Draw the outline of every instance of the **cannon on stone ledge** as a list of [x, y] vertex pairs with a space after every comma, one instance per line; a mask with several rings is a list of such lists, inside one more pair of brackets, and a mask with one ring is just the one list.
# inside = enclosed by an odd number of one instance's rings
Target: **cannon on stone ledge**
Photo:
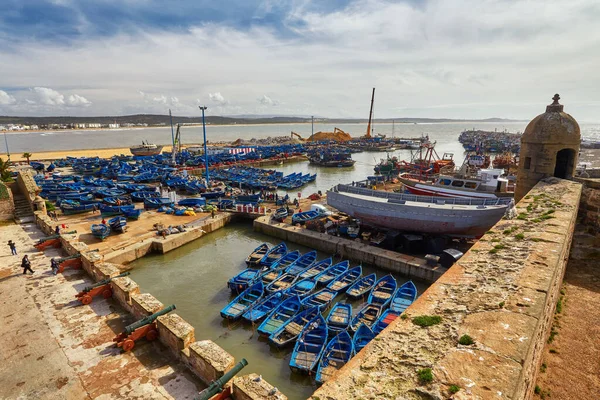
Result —
[[84, 304], [90, 304], [95, 296], [102, 294], [103, 298], [107, 299], [111, 297], [113, 293], [111, 288], [110, 283], [113, 279], [126, 276], [130, 274], [130, 272], [124, 272], [119, 275], [102, 280], [90, 286], [85, 287], [83, 290], [76, 295], [76, 298]]
[[158, 330], [155, 322], [158, 317], [166, 314], [176, 309], [176, 305], [171, 305], [149, 316], [145, 317], [138, 321], [126, 327], [124, 331], [118, 335], [113, 339], [117, 344], [117, 346], [123, 348], [124, 351], [131, 351], [135, 345], [135, 342], [140, 339], [145, 337], [148, 341], [152, 341], [158, 338]]
[[205, 389], [196, 396], [193, 400], [206, 400], [210, 399], [214, 396], [222, 392], [224, 399], [230, 396], [230, 392], [223, 392], [223, 387], [230, 380], [238, 373], [248, 364], [247, 360], [244, 358], [220, 378], [214, 381]]
[[81, 256], [79, 253], [74, 255], [57, 259], [55, 262], [57, 263], [58, 267], [58, 272], [62, 273], [66, 267], [71, 267], [75, 269], [81, 269], [82, 265]]

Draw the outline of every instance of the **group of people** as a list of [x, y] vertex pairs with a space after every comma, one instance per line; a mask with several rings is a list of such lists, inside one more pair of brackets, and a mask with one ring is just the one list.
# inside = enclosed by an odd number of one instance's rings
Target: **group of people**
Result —
[[[24, 255], [22, 259], [21, 266], [22, 269], [23, 267], [23, 274], [25, 274], [29, 271], [32, 275], [35, 271], [33, 271], [31, 267], [31, 263], [28, 257], [28, 255]], [[17, 253], [16, 244], [11, 240], [10, 239], [7, 243], [11, 251], [12, 256], [13, 255], [18, 255]]]

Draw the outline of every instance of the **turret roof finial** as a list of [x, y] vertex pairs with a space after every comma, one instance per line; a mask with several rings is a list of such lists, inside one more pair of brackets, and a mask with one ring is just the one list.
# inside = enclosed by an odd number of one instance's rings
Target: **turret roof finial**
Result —
[[559, 104], [560, 95], [558, 93], [553, 96], [553, 102], [552, 104], [547, 106], [546, 110], [547, 114], [549, 112], [562, 112], [564, 107], [562, 106], [564, 105]]

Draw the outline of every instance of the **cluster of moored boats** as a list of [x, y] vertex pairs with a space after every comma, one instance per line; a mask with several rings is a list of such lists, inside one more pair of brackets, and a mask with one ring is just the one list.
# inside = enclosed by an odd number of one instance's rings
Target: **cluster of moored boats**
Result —
[[[277, 347], [294, 346], [289, 366], [296, 373], [310, 373], [316, 370], [316, 381], [322, 383], [344, 365], [379, 333], [401, 314], [417, 298], [417, 289], [411, 280], [399, 286], [394, 276], [388, 275], [378, 279], [375, 273], [363, 276], [362, 266], [351, 267], [347, 259], [334, 264], [332, 258], [317, 260], [316, 250], [302, 254], [298, 251], [289, 251], [284, 242], [270, 248], [266, 243], [257, 247], [246, 259], [248, 267], [229, 280], [226, 286], [238, 296], [221, 310], [221, 317], [231, 320], [243, 320], [258, 325], [257, 331]], [[364, 299], [368, 301], [354, 314], [352, 304], [345, 300]], [[341, 295], [345, 296], [344, 300], [333, 303]]]
[[229, 168], [217, 170], [212, 172], [212, 177], [229, 183], [233, 186], [254, 190], [259, 190], [274, 191], [278, 189], [289, 190], [299, 188], [307, 184], [316, 180], [317, 174], [311, 174], [293, 173], [284, 176], [283, 172], [258, 168], [243, 166], [238, 166]]

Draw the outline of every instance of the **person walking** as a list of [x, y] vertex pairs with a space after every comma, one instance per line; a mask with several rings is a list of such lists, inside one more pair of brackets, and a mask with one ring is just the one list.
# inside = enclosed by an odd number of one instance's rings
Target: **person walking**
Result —
[[60, 234], [60, 227], [57, 225], [55, 228], [55, 234], [58, 235]]
[[8, 245], [11, 251], [12, 255], [17, 255], [16, 247], [15, 243], [11, 240], [9, 240], [8, 243]]
[[213, 208], [211, 208], [211, 218], [215, 219], [214, 218], [215, 216], [215, 209]]
[[22, 260], [22, 262], [21, 266], [23, 269], [23, 274], [26, 274], [27, 271], [30, 271], [32, 275], [35, 271], [34, 272], [31, 268], [31, 264], [28, 258], [28, 255], [25, 255]]

